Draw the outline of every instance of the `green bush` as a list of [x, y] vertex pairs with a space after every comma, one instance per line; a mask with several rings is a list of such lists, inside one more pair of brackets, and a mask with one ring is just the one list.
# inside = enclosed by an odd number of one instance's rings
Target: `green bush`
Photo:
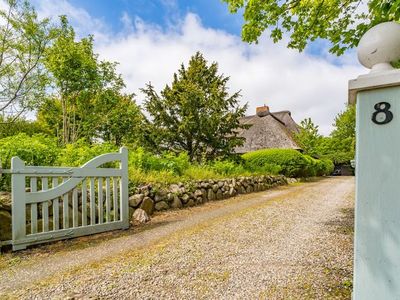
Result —
[[288, 177], [308, 177], [328, 175], [333, 171], [333, 165], [332, 161], [324, 159], [325, 160], [319, 160], [315, 159], [310, 156], [301, 154], [300, 152], [290, 149], [265, 149], [247, 153], [242, 156], [248, 169], [256, 170], [258, 168], [264, 168], [275, 171]]
[[[43, 135], [37, 135], [29, 136], [24, 133], [0, 139], [0, 157], [2, 164], [2, 168], [9, 169], [11, 166], [11, 159], [13, 156], [17, 156], [24, 161], [26, 165], [37, 166], [53, 166], [60, 152], [60, 150], [57, 145], [57, 140], [54, 138], [50, 138]], [[10, 189], [10, 184], [11, 180], [9, 175], [5, 175], [0, 178], [0, 190], [9, 191]]]
[[109, 143], [93, 144], [92, 145], [88, 144], [82, 139], [72, 144], [68, 144], [65, 148], [61, 149], [60, 154], [56, 162], [57, 165], [74, 167], [81, 166], [90, 160], [101, 154], [113, 152], [117, 152], [118, 148], [114, 145]]
[[258, 168], [268, 166], [278, 166], [281, 168], [280, 173], [288, 177], [303, 177], [307, 176], [307, 166], [309, 163], [305, 157], [299, 152], [295, 150], [289, 149], [263, 149], [244, 154], [242, 157], [250, 168]]
[[164, 153], [163, 155], [159, 156], [147, 152], [142, 148], [138, 148], [134, 150], [130, 150], [129, 161], [129, 166], [146, 172], [153, 171], [167, 171], [172, 173], [176, 175], [182, 175], [187, 168], [188, 168], [190, 164], [189, 159], [187, 153], [183, 152], [178, 155], [171, 153]]
[[60, 151], [58, 147], [56, 138], [51, 138], [41, 134], [30, 136], [24, 133], [20, 134], [0, 139], [0, 158], [2, 162], [3, 168], [9, 168], [11, 165], [11, 158], [16, 155], [24, 161], [25, 161], [26, 165], [41, 166], [52, 166], [56, 161]]
[[217, 160], [215, 161], [210, 163], [210, 166], [213, 171], [218, 174], [228, 176], [237, 175], [241, 175], [249, 172], [243, 165], [236, 163], [232, 161], [224, 160]]

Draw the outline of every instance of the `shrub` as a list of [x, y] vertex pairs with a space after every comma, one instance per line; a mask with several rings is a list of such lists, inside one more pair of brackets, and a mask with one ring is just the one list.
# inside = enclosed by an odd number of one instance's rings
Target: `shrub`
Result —
[[[3, 168], [7, 169], [11, 167], [11, 159], [13, 156], [17, 156], [24, 161], [26, 165], [37, 166], [50, 166], [54, 164], [60, 151], [57, 146], [57, 142], [55, 138], [51, 138], [41, 134], [30, 136], [24, 133], [20, 134], [0, 139], [0, 157]], [[0, 190], [10, 190], [10, 184], [11, 180], [9, 175], [5, 175], [0, 178]]]
[[26, 165], [43, 166], [50, 166], [54, 164], [58, 156], [60, 151], [57, 145], [57, 140], [40, 134], [38, 135], [29, 136], [24, 133], [0, 139], [0, 157], [4, 168], [9, 168], [11, 165], [11, 158], [16, 155], [24, 161], [25, 161]]
[[115, 152], [119, 149], [114, 145], [109, 143], [93, 144], [92, 145], [88, 144], [82, 139], [74, 143], [66, 145], [66, 147], [60, 151], [60, 154], [56, 162], [58, 165], [65, 166], [72, 166], [70, 167], [80, 166], [99, 155], [106, 153]]
[[332, 173], [334, 166], [331, 160], [327, 159], [317, 160], [308, 155], [304, 155], [295, 150], [289, 149], [265, 149], [247, 153], [241, 156], [245, 161], [247, 168], [251, 170], [255, 170], [258, 168], [265, 168], [270, 171], [282, 174], [288, 177], [307, 177], [328, 175]]
[[217, 160], [209, 164], [211, 168], [214, 172], [215, 172], [222, 175], [232, 175], [245, 173], [246, 171], [242, 165], [237, 164], [234, 162], [226, 160]]
[[171, 153], [165, 153], [161, 156], [157, 156], [146, 151], [142, 148], [138, 148], [134, 150], [130, 150], [129, 163], [130, 166], [135, 168], [146, 172], [151, 171], [167, 171], [171, 172], [176, 175], [182, 175], [187, 168], [188, 168], [190, 164], [189, 159], [187, 153], [183, 152], [178, 155]]
[[307, 167], [310, 163], [306, 157], [299, 152], [295, 150], [291, 149], [263, 149], [244, 154], [242, 157], [246, 161], [246, 165], [250, 168], [261, 168], [269, 166], [279, 166], [280, 168], [279, 173], [284, 175], [288, 177], [303, 177], [307, 176]]

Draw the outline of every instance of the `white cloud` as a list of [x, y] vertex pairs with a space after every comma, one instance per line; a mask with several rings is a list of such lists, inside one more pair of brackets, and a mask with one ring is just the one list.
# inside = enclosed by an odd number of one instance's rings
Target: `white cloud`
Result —
[[58, 17], [62, 15], [66, 15], [73, 26], [78, 36], [79, 37], [83, 37], [89, 34], [94, 34], [98, 43], [106, 40], [111, 33], [107, 25], [102, 20], [92, 17], [85, 9], [76, 7], [72, 5], [66, 0], [33, 0], [32, 2], [37, 10], [39, 18], [51, 18], [55, 21], [58, 21]]
[[351, 65], [347, 56], [345, 65], [338, 66], [325, 59], [315, 57], [285, 48], [285, 43], [273, 44], [268, 38], [263, 38], [260, 44], [250, 46], [241, 42], [240, 38], [222, 31], [206, 28], [202, 25], [199, 18], [193, 14], [187, 14], [179, 28], [164, 31], [157, 27], [142, 22], [128, 35], [120, 36], [105, 44], [99, 44], [97, 49], [103, 58], [120, 62], [118, 69], [123, 75], [130, 91], [137, 93], [139, 102], [144, 98], [137, 90], [150, 81], [155, 85], [158, 90], [162, 88], [172, 80], [172, 74], [176, 72], [182, 62], [187, 63], [190, 57], [197, 51], [201, 51], [208, 61], [217, 61], [221, 72], [230, 76], [230, 86], [232, 92], [242, 89], [242, 103], [249, 102], [248, 114], [254, 114], [255, 107], [265, 103], [269, 105], [273, 111], [289, 109], [297, 122], [306, 117], [311, 117], [315, 123], [319, 124], [322, 132], [328, 135], [335, 115], [344, 108], [347, 101], [347, 81], [361, 73], [365, 73], [364, 69], [356, 64], [355, 56]]
[[248, 114], [253, 114], [256, 107], [265, 103], [269, 105], [272, 111], [290, 110], [297, 123], [305, 117], [311, 117], [324, 134], [329, 134], [335, 114], [344, 109], [347, 101], [347, 81], [367, 71], [357, 64], [355, 53], [351, 52], [342, 60], [343, 64], [339, 66], [326, 57], [314, 57], [309, 54], [287, 49], [285, 41], [274, 45], [267, 37], [263, 37], [258, 45], [246, 45], [238, 37], [216, 29], [204, 28], [199, 17], [194, 14], [188, 13], [183, 20], [177, 20], [174, 26], [161, 27], [147, 23], [136, 17], [132, 19], [124, 13], [121, 19], [125, 29], [116, 35], [111, 35], [102, 21], [94, 19], [84, 10], [72, 7], [66, 0], [57, 1], [57, 5], [49, 0], [42, 0], [41, 4], [46, 3], [47, 16], [54, 15], [54, 11], [61, 11], [72, 19], [73, 23], [83, 32], [90, 30], [95, 33], [96, 49], [101, 58], [119, 62], [118, 71], [122, 73], [129, 91], [137, 94], [139, 104], [145, 97], [138, 91], [150, 81], [159, 90], [171, 82], [173, 73], [177, 71], [182, 62], [186, 64], [195, 51], [201, 51], [207, 60], [218, 62], [220, 71], [231, 78], [229, 84], [232, 92], [242, 90], [242, 104], [249, 102]]

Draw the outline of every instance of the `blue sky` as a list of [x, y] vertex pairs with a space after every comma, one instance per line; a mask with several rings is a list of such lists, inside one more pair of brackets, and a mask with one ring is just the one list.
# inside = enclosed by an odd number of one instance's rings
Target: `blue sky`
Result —
[[328, 53], [329, 43], [318, 41], [302, 53], [286, 47], [288, 40], [286, 35], [281, 42], [274, 44], [265, 32], [261, 37], [258, 44], [249, 45], [241, 40], [240, 34], [243, 21], [240, 13], [235, 15], [230, 14], [225, 3], [217, 0], [46, 0], [31, 0], [41, 17], [49, 17], [56, 21], [60, 14], [67, 15], [79, 38], [93, 33], [95, 40], [95, 50], [102, 59], [118, 62], [117, 71], [121, 73], [127, 86], [126, 91], [137, 95], [136, 100], [139, 105], [143, 102], [144, 96], [140, 91], [149, 81], [159, 90], [171, 82], [173, 74], [183, 62], [185, 65], [196, 51], [200, 51], [208, 61], [218, 63], [220, 73], [231, 77], [228, 84], [231, 92], [241, 91], [241, 104], [248, 104], [248, 115], [254, 114], [256, 106], [268, 104], [272, 111], [290, 110], [295, 121], [299, 122], [305, 118], [311, 117], [315, 123], [319, 125], [323, 134], [329, 134], [335, 115], [344, 109], [347, 101], [347, 88], [348, 80], [367, 72], [357, 62], [355, 51], [351, 51], [342, 57], [337, 58]]
[[219, 0], [120, 0], [71, 0], [70, 3], [77, 7], [80, 7], [88, 11], [94, 17], [101, 19], [112, 27], [113, 31], [117, 32], [122, 30], [123, 25], [120, 20], [122, 13], [126, 13], [133, 18], [138, 16], [145, 22], [158, 24], [164, 28], [178, 21], [189, 12], [195, 13], [200, 16], [204, 26], [222, 30], [239, 36], [241, 31], [241, 26], [243, 22], [240, 14], [232, 14], [228, 12], [227, 4]]

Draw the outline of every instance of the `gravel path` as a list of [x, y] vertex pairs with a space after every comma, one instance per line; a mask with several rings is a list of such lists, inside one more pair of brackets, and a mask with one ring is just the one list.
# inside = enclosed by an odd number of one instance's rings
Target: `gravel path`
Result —
[[[0, 298], [15, 298], [46, 299], [50, 298], [95, 299], [243, 299], [350, 299], [352, 260], [352, 237], [354, 177], [338, 177], [229, 199], [186, 210], [164, 213], [155, 217], [150, 225], [143, 227], [141, 232], [104, 235], [101, 241], [91, 242], [91, 238], [59, 243], [27, 251], [21, 254], [9, 254], [3, 258], [3, 269], [0, 262]], [[71, 246], [68, 250], [62, 249], [65, 245]]]

